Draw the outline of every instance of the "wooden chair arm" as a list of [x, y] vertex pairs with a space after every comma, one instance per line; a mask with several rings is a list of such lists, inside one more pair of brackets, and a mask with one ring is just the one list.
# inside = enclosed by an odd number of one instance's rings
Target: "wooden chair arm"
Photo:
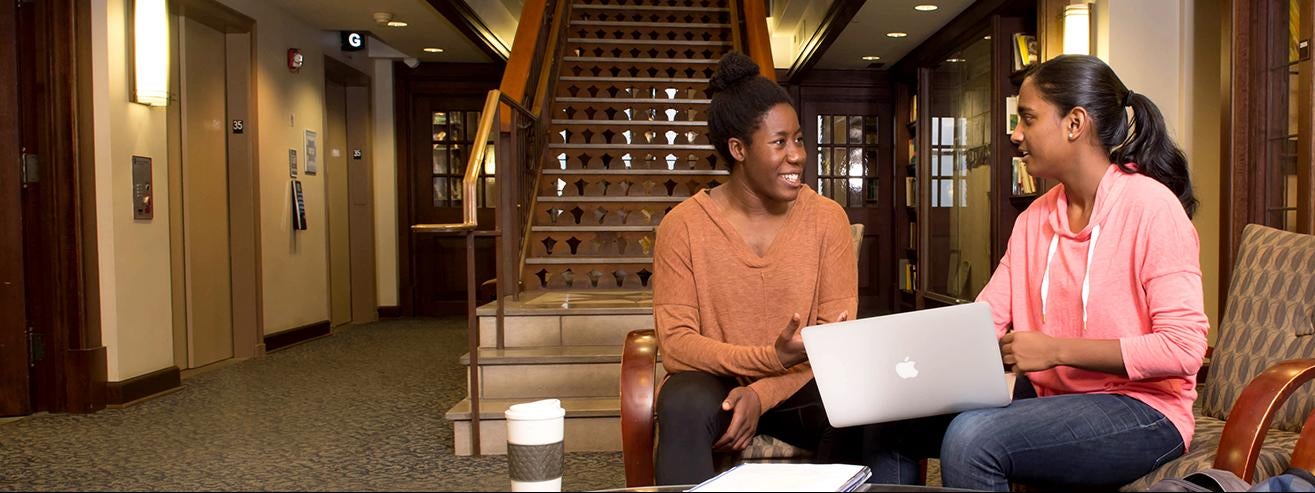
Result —
[[[1315, 378], [1315, 359], [1282, 361], [1270, 367], [1249, 382], [1233, 406], [1224, 427], [1213, 467], [1233, 472], [1246, 481], [1253, 479], [1258, 457], [1272, 419], [1289, 396], [1303, 384]], [[1306, 433], [1311, 430], [1303, 430], [1303, 441]]]
[[650, 486], [654, 485], [654, 466], [653, 461], [656, 401], [656, 369], [658, 345], [654, 329], [632, 331], [627, 336], [623, 351], [621, 366], [620, 399], [621, 427], [623, 446], [623, 458], [627, 487]]
[[1292, 454], [1290, 463], [1291, 467], [1300, 468], [1309, 471], [1315, 471], [1315, 412], [1312, 412], [1304, 422], [1301, 434], [1295, 447]]

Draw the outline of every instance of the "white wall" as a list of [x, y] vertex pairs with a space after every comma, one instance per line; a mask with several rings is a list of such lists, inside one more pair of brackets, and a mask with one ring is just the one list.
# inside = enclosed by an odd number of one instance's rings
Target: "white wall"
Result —
[[1196, 195], [1201, 204], [1193, 220], [1200, 237], [1206, 313], [1212, 323], [1211, 340], [1215, 337], [1215, 325], [1219, 320], [1218, 295], [1226, 281], [1219, 278], [1219, 216], [1221, 160], [1219, 143], [1220, 127], [1220, 25], [1218, 0], [1096, 0], [1095, 5], [1097, 40], [1095, 54], [1107, 62], [1129, 88], [1150, 98], [1163, 113], [1171, 136], [1187, 155]]
[[[107, 349], [107, 376], [110, 381], [123, 380], [173, 366], [172, 315], [170, 302], [169, 227], [169, 192], [166, 111], [129, 102], [126, 71], [125, 0], [91, 2], [92, 68], [96, 211], [101, 309], [102, 340]], [[154, 221], [133, 220], [131, 159], [134, 154], [153, 158]]]

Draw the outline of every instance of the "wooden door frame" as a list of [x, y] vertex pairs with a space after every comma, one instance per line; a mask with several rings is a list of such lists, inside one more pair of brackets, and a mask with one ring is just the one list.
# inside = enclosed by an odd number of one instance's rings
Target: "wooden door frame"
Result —
[[[99, 277], [97, 258], [94, 135], [92, 112], [93, 94], [91, 79], [91, 4], [81, 0], [47, 0], [26, 4], [32, 8], [33, 22], [19, 24], [14, 32], [28, 30], [42, 49], [34, 49], [33, 67], [20, 67], [20, 73], [31, 71], [42, 91], [22, 102], [20, 114], [31, 114], [34, 127], [19, 130], [19, 141], [29, 143], [40, 159], [41, 211], [23, 211], [41, 218], [21, 235], [25, 251], [43, 251], [43, 257], [24, 256], [24, 269], [41, 269], [42, 284], [28, 283], [25, 300], [29, 324], [43, 337], [44, 359], [36, 361], [31, 376], [32, 411], [85, 413], [102, 409], [106, 406], [107, 354], [101, 340]], [[3, 331], [24, 331], [23, 327], [3, 327]]]
[[[0, 166], [0, 239], [0, 296], [0, 362], [0, 416], [26, 415], [31, 413], [30, 382], [28, 370], [24, 279], [20, 177], [19, 168], [12, 166]], [[0, 32], [8, 33], [0, 43], [0, 163], [18, 163], [20, 158], [18, 107], [17, 6], [16, 2], [0, 2]]]
[[[244, 121], [243, 133], [226, 135], [228, 191], [230, 271], [233, 359], [251, 358], [265, 354], [260, 228], [259, 135], [257, 80], [257, 53], [256, 25], [253, 19], [214, 0], [171, 0], [169, 9], [179, 22], [185, 17], [223, 33], [225, 44], [225, 75], [226, 119]], [[181, 161], [170, 160], [170, 202], [176, 206], [170, 208], [171, 266], [171, 292], [175, 297], [180, 295], [184, 249], [181, 242], [182, 198]], [[178, 115], [178, 104], [169, 107], [170, 140], [181, 136], [181, 120]], [[178, 60], [181, 55], [176, 48], [171, 53], [174, 88], [181, 76]], [[186, 319], [174, 314], [173, 334], [186, 333]], [[175, 361], [176, 368], [187, 368], [189, 362]], [[180, 149], [171, 149], [170, 157], [181, 157]], [[177, 48], [178, 29], [173, 29], [174, 47]], [[176, 312], [180, 304], [180, 300], [172, 300]]]
[[503, 64], [453, 63], [424, 63], [413, 69], [400, 62], [393, 62], [395, 146], [397, 169], [395, 190], [397, 218], [399, 305], [395, 311], [390, 309], [388, 315], [415, 316], [416, 312], [414, 264], [411, 257], [414, 250], [411, 228], [415, 217], [412, 193], [414, 160], [418, 159], [415, 146], [420, 145], [414, 136], [419, 132], [414, 121], [415, 107], [417, 99], [448, 94], [485, 96], [490, 89], [498, 88], [504, 68]]
[[[868, 281], [867, 287], [860, 292], [860, 299], [872, 305], [862, 307], [870, 314], [894, 312], [897, 294], [892, 287], [896, 279], [888, 260], [895, 257], [893, 140], [894, 134], [893, 91], [888, 72], [883, 70], [829, 70], [815, 69], [796, 77], [797, 82], [785, 86], [797, 105], [809, 157], [805, 166], [804, 180], [811, 185], [816, 183], [818, 162], [815, 121], [820, 108], [843, 106], [858, 106], [863, 114], [874, 110], [878, 120], [878, 185], [878, 200], [887, 206], [879, 215], [880, 208], [851, 208], [873, 210], [860, 219], [851, 216], [850, 221], [860, 220], [866, 224], [863, 251], [876, 247], [877, 254], [867, 259], [868, 272], [874, 267], [878, 274]], [[860, 270], [864, 265], [864, 258], [859, 257]]]
[[[335, 83], [344, 89], [344, 102], [343, 113], [345, 144], [350, 149], [361, 148], [363, 152], [363, 164], [370, 174], [370, 183], [373, 183], [372, 131], [373, 125], [373, 113], [368, 109], [372, 103], [369, 97], [364, 99], [366, 127], [353, 139], [351, 120], [353, 115], [352, 106], [351, 88], [364, 88], [368, 92], [373, 86], [372, 78], [367, 74], [339, 60], [325, 54], [324, 59], [326, 89], [328, 83]], [[350, 180], [349, 182], [346, 213], [348, 217], [349, 284], [350, 292], [348, 303], [351, 309], [351, 319], [348, 324], [367, 323], [378, 319], [377, 270], [373, 248], [365, 259], [358, 259], [352, 246], [357, 235], [362, 234], [352, 227], [351, 216], [352, 201]], [[356, 289], [358, 282], [354, 266], [359, 262], [368, 262], [371, 266], [371, 275], [375, 277], [368, 283], [373, 289], [365, 293], [358, 293]], [[363, 310], [356, 310], [357, 305], [361, 300], [357, 296], [365, 296], [372, 300], [372, 313], [366, 315]], [[322, 128], [321, 137], [321, 153], [327, 143], [328, 135], [327, 112], [326, 121]], [[369, 235], [371, 245], [373, 245], [373, 226], [365, 234]], [[347, 168], [350, 168], [353, 158], [346, 155]], [[367, 193], [372, 193], [373, 188], [371, 184], [367, 189]], [[331, 258], [326, 254], [326, 262], [332, 262]], [[328, 162], [321, 160], [322, 168]], [[373, 199], [369, 208], [373, 211]], [[327, 177], [324, 184], [328, 186]]]
[[[1230, 282], [1233, 265], [1239, 251], [1243, 228], [1250, 223], [1265, 223], [1266, 125], [1268, 94], [1265, 77], [1260, 69], [1267, 63], [1264, 56], [1268, 51], [1266, 36], [1272, 3], [1237, 0], [1221, 0], [1221, 113], [1220, 266], [1221, 279]], [[1306, 57], [1299, 69], [1301, 132], [1308, 137], [1302, 142], [1299, 138], [1298, 163], [1305, 162], [1307, 167], [1298, 179], [1307, 196], [1298, 205], [1299, 232], [1315, 233], [1315, 206], [1310, 195], [1313, 167], [1310, 163], [1313, 155], [1311, 92], [1315, 90], [1311, 58]], [[1311, 40], [1310, 0], [1303, 4], [1302, 31]], [[1220, 290], [1220, 307], [1227, 306], [1227, 288]]]

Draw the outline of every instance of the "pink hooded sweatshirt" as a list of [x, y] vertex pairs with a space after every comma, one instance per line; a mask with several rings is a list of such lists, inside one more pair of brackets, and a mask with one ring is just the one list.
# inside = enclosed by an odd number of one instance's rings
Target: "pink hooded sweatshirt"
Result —
[[1191, 408], [1196, 397], [1196, 379], [1207, 345], [1208, 321], [1204, 313], [1198, 236], [1177, 197], [1166, 187], [1149, 176], [1125, 173], [1112, 164], [1100, 182], [1089, 224], [1076, 233], [1069, 228], [1065, 188], [1061, 183], [1036, 200], [1016, 221], [1004, 257], [977, 301], [990, 303], [998, 337], [1003, 337], [1010, 327], [1015, 331], [1038, 331], [1057, 338], [1118, 339], [1128, 378], [1064, 366], [1028, 374], [1040, 397], [1084, 392], [1127, 395], [1155, 408], [1173, 422], [1182, 435], [1185, 447], [1190, 445], [1195, 425]]

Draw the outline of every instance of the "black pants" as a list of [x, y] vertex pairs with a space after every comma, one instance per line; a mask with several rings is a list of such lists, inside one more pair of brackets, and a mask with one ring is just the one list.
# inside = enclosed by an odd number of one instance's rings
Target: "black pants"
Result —
[[[724, 434], [732, 417], [732, 412], [721, 410], [721, 404], [730, 391], [739, 385], [734, 379], [693, 372], [671, 374], [662, 387], [658, 399], [658, 444], [655, 465], [655, 480], [658, 485], [698, 484], [716, 474], [712, 445]], [[756, 433], [770, 435], [797, 447], [815, 451], [814, 461], [821, 463], [857, 463], [862, 437], [861, 428], [834, 429], [830, 426], [815, 382], [811, 381], [799, 391], [762, 415]]]

